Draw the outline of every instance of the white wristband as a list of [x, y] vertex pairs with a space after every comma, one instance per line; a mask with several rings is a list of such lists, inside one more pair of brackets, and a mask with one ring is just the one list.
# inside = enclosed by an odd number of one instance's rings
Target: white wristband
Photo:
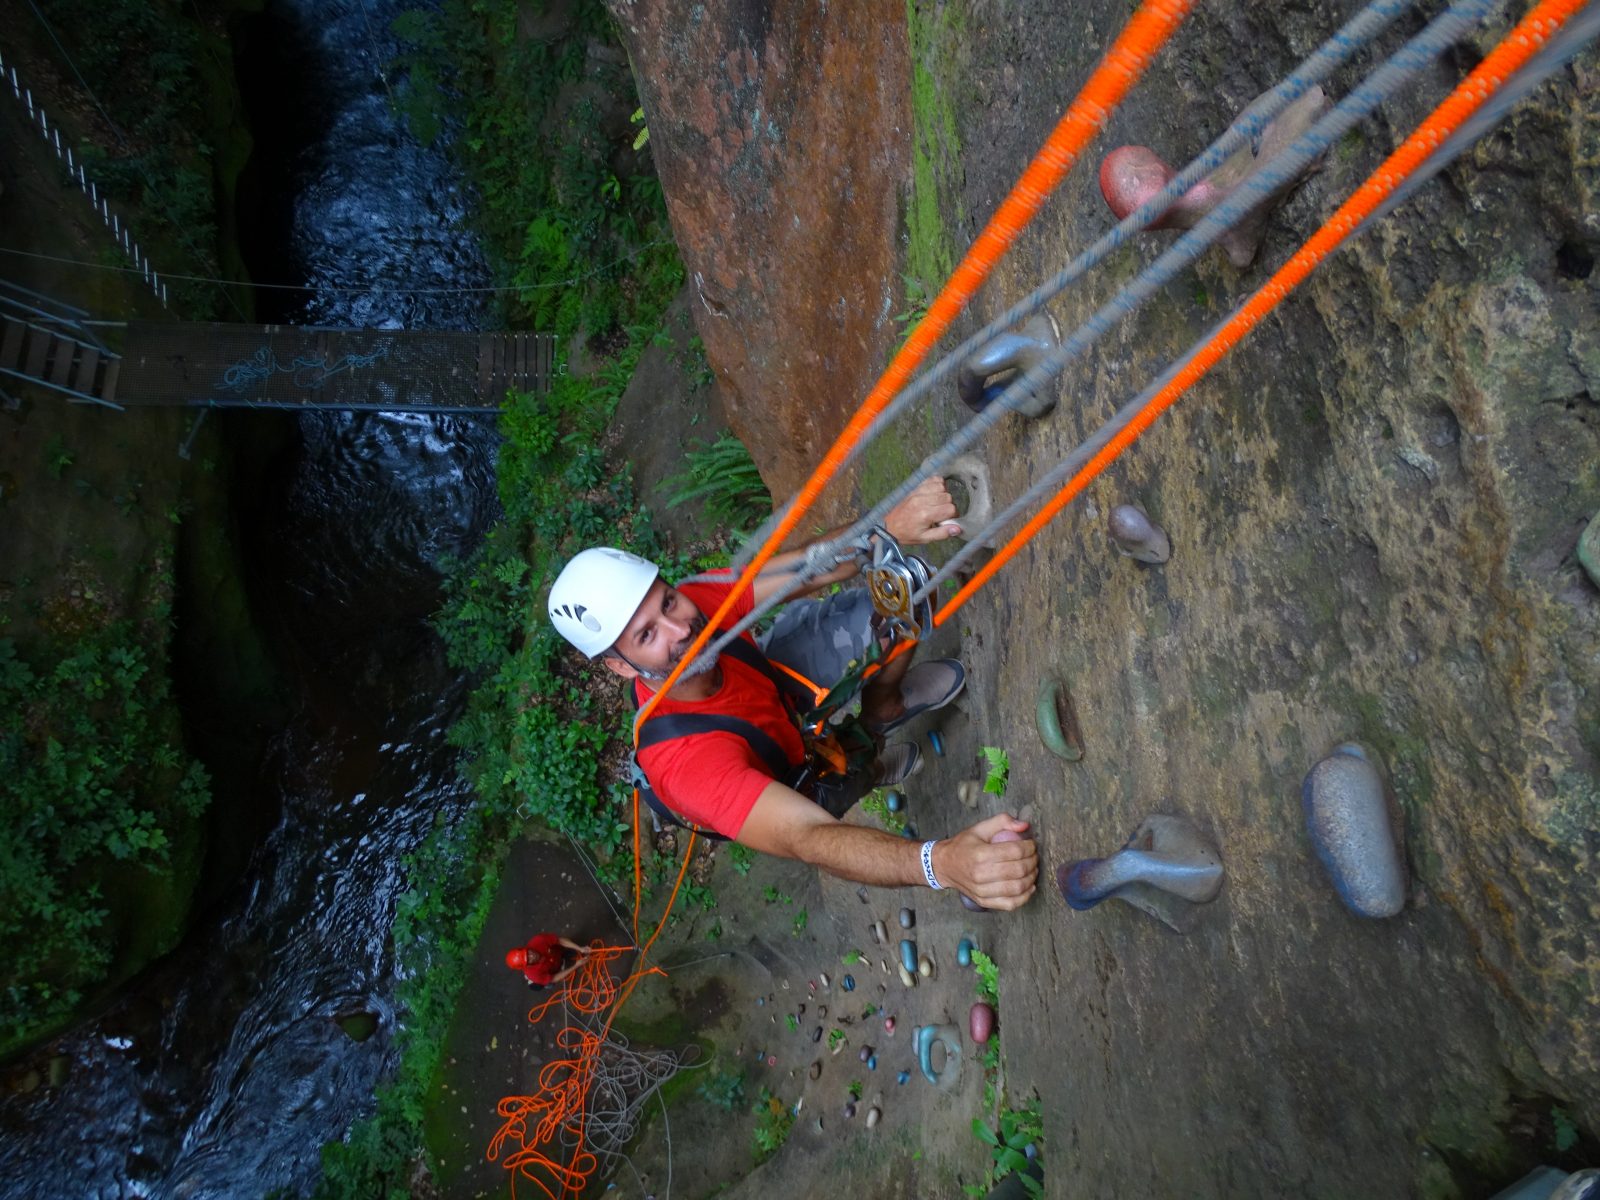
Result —
[[931, 889], [938, 890], [943, 890], [944, 886], [937, 879], [932, 863], [932, 851], [938, 839], [931, 839], [923, 843], [921, 850], [921, 863], [926, 882]]

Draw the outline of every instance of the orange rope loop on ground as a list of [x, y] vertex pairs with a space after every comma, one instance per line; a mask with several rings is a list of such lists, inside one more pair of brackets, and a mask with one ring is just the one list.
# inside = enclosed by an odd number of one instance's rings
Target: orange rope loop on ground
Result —
[[1148, 400], [1127, 425], [1119, 431], [934, 615], [935, 625], [942, 625], [1004, 566], [1030, 540], [1153, 424], [1157, 418], [1216, 364], [1374, 212], [1389, 195], [1583, 7], [1587, 0], [1542, 0], [1305, 243], [1244, 305], [1186, 360], [1180, 370]]

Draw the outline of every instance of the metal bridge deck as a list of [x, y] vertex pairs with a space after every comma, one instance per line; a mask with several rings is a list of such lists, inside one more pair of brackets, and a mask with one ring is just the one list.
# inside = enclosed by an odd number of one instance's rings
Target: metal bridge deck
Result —
[[102, 393], [102, 399], [120, 406], [171, 405], [295, 409], [481, 411], [498, 409], [508, 389], [548, 391], [554, 362], [554, 337], [546, 334], [321, 329], [304, 326], [129, 322], [113, 394]]

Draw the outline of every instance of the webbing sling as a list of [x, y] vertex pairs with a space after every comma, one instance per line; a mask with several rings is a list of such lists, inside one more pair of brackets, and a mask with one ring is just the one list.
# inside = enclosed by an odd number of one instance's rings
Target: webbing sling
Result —
[[[791, 786], [808, 768], [807, 762], [791, 765], [782, 749], [772, 737], [752, 723], [735, 717], [708, 713], [668, 713], [653, 718], [641, 726], [635, 717], [637, 744], [633, 760], [634, 783], [647, 806], [664, 821], [716, 840], [728, 840], [726, 836], [685, 821], [670, 809], [654, 792], [637, 759], [637, 754], [650, 746], [692, 734], [719, 732], [732, 733], [742, 738], [766, 766], [775, 780]], [[759, 672], [772, 683], [790, 716], [796, 717], [794, 705], [782, 679], [764, 654], [750, 642], [738, 637], [722, 651]], [[629, 695], [637, 699], [637, 694], [630, 685]]]

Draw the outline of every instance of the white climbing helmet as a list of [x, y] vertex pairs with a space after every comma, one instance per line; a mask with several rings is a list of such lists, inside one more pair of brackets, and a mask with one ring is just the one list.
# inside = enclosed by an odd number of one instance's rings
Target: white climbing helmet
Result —
[[561, 635], [591, 659], [613, 646], [637, 611], [659, 573], [659, 568], [647, 560], [617, 548], [602, 547], [583, 550], [566, 564], [551, 589], [548, 603], [551, 622]]

